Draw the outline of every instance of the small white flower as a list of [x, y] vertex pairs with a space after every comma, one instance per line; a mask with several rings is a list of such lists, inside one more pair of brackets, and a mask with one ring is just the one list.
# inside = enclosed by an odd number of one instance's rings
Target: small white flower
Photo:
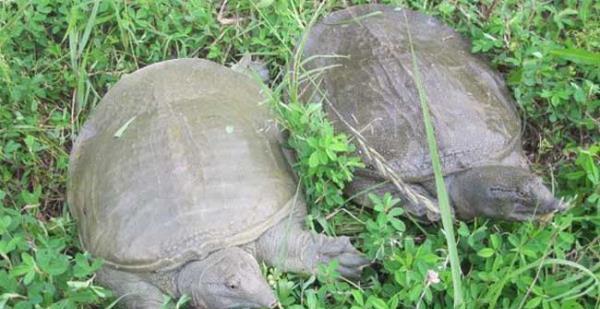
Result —
[[427, 278], [426, 281], [427, 285], [435, 284], [440, 283], [440, 280], [439, 275], [436, 271], [432, 270], [428, 270], [427, 274]]

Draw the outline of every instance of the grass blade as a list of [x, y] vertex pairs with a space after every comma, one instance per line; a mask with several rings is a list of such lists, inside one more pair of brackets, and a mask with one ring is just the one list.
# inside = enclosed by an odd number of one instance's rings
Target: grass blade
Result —
[[99, 0], [96, 0], [93, 7], [87, 23], [80, 41], [79, 40], [78, 52], [78, 56], [81, 56], [87, 44], [92, 30], [95, 24], [95, 21], [97, 14], [100, 2]]
[[[575, 295], [578, 296], [587, 293], [594, 288], [598, 288], [600, 291], [600, 280], [596, 274], [595, 274], [587, 268], [577, 263], [562, 259], [541, 259], [535, 262], [534, 262], [512, 272], [506, 276], [497, 284], [491, 287], [490, 292], [494, 293], [490, 303], [489, 308], [496, 308], [497, 301], [500, 296], [502, 290], [508, 281], [531, 269], [538, 267], [550, 265], [559, 265], [573, 268], [579, 270], [593, 280], [594, 284], [590, 285], [588, 289], [582, 293]], [[564, 293], [558, 296], [561, 297], [567, 297], [569, 293]], [[578, 290], [574, 291], [578, 293]]]
[[430, 114], [428, 103], [428, 98], [421, 80], [411, 34], [406, 13], [404, 12], [405, 25], [407, 30], [413, 67], [413, 78], [418, 91], [420, 104], [422, 111], [426, 133], [435, 179], [438, 200], [444, 232], [448, 248], [450, 260], [454, 297], [454, 307], [457, 308], [463, 306], [463, 297], [460, 265], [453, 227], [453, 217], [450, 209], [449, 200], [442, 172], [438, 149]]

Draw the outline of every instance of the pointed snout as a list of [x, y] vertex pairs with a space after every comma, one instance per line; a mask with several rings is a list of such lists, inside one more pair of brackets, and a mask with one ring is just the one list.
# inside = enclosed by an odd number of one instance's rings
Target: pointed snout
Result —
[[567, 209], [568, 205], [563, 199], [559, 199], [552, 197], [549, 199], [545, 199], [547, 200], [542, 201], [542, 209], [544, 213], [556, 213], [564, 211]]
[[534, 185], [531, 187], [534, 194], [537, 195], [538, 203], [538, 213], [542, 214], [546, 214], [555, 213], [563, 211], [567, 208], [567, 204], [561, 199], [557, 199], [551, 191], [547, 187], [543, 185], [541, 179], [536, 177], [534, 181]]
[[561, 199], [556, 199], [552, 192], [542, 185], [536, 190], [538, 193], [538, 199], [540, 208], [539, 210], [543, 213], [553, 213], [562, 211], [567, 208], [567, 204]]
[[556, 198], [552, 200], [547, 207], [551, 210], [555, 212], [561, 212], [567, 209], [568, 204], [564, 202], [563, 199], [556, 199]]
[[537, 217], [537, 219], [543, 222], [550, 221], [555, 214], [566, 210], [568, 206], [568, 203], [564, 202], [563, 199], [558, 199], [553, 197], [542, 200], [540, 204], [541, 204]]
[[257, 308], [274, 308], [278, 305], [278, 301], [273, 290], [269, 284], [261, 277], [259, 278], [262, 280], [257, 280], [257, 282], [254, 282], [252, 290], [250, 294], [253, 295], [253, 301]]
[[271, 293], [265, 293], [264, 297], [258, 300], [257, 307], [262, 308], [276, 308], [278, 302], [273, 292], [269, 292]]

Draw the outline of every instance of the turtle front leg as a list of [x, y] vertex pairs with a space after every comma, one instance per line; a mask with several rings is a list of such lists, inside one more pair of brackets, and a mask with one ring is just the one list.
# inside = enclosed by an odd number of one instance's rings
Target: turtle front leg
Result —
[[103, 267], [97, 274], [97, 278], [100, 284], [112, 290], [118, 297], [123, 297], [119, 302], [123, 308], [134, 309], [142, 308], [157, 309], [162, 308], [164, 300], [164, 295], [161, 290], [149, 282], [134, 274], [118, 270], [108, 267]]
[[370, 262], [356, 249], [351, 244], [348, 237], [332, 237], [303, 230], [299, 222], [290, 222], [290, 220], [284, 220], [271, 228], [256, 241], [256, 252], [257, 258], [284, 271], [315, 274], [319, 264], [326, 264], [335, 259], [339, 262], [338, 270], [343, 277], [354, 279], [359, 278], [363, 267]]

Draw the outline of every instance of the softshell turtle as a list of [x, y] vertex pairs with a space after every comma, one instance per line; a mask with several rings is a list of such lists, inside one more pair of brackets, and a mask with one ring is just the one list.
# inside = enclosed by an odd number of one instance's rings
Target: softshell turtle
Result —
[[[530, 172], [521, 147], [521, 122], [515, 108], [515, 104], [501, 78], [486, 62], [470, 53], [469, 43], [456, 32], [433, 18], [417, 12], [383, 5], [361, 5], [337, 11], [327, 16], [309, 30], [301, 52], [304, 72], [319, 72], [304, 84], [302, 100], [323, 103], [328, 116], [338, 131], [350, 134], [364, 142], [360, 154], [367, 164], [367, 168], [358, 171], [354, 181], [347, 187], [347, 194], [352, 195], [377, 187], [376, 192], [398, 192], [396, 184], [382, 183], [390, 179], [377, 166], [382, 162], [407, 185], [410, 191], [431, 200], [436, 207], [432, 168], [417, 88], [413, 78], [413, 66], [408, 34], [410, 30], [422, 82], [428, 98], [446, 183], [455, 213], [460, 218], [467, 219], [480, 216], [516, 220], [523, 220], [551, 213], [564, 207], [542, 183], [541, 179]], [[403, 199], [405, 208], [414, 215], [434, 220], [439, 219], [439, 213], [427, 211], [420, 201], [398, 194]], [[365, 197], [357, 199], [359, 203], [367, 203]], [[376, 163], [374, 154], [378, 154], [381, 159]]]
[[160, 308], [165, 294], [175, 298], [187, 293], [191, 298], [192, 306], [200, 308], [253, 308], [274, 306], [276, 298], [260, 271], [257, 260], [287, 271], [313, 273], [318, 265], [338, 258], [341, 272], [346, 277], [357, 277], [366, 261], [344, 236], [335, 238], [304, 231], [302, 227], [305, 205], [297, 192], [297, 184], [284, 160], [278, 143], [279, 133], [263, 101], [260, 86], [247, 76], [212, 62], [196, 59], [179, 59], [151, 65], [124, 77], [108, 92], [84, 126], [74, 145], [70, 160], [68, 199], [73, 216], [77, 219], [80, 238], [84, 248], [106, 262], [96, 278], [121, 296], [128, 308]]

